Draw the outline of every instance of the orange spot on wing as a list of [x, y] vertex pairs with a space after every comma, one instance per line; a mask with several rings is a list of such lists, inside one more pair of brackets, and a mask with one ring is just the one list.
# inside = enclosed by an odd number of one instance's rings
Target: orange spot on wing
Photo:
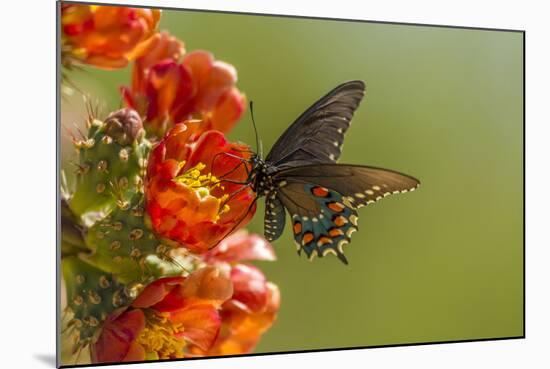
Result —
[[306, 244], [310, 243], [314, 238], [314, 237], [313, 233], [309, 232], [308, 232], [304, 234], [303, 239], [303, 243]]
[[338, 216], [334, 218], [334, 224], [340, 227], [348, 223], [348, 220], [343, 216]]
[[297, 222], [295, 222], [293, 226], [293, 230], [295, 234], [297, 234], [301, 233], [302, 229], [302, 227], [301, 223]]
[[344, 209], [344, 205], [338, 202], [332, 202], [328, 204], [328, 207], [335, 212], [342, 212]]
[[334, 228], [329, 231], [329, 235], [332, 237], [336, 237], [344, 235], [344, 232], [340, 229]]
[[327, 197], [329, 193], [327, 189], [322, 187], [314, 187], [312, 190], [313, 194], [318, 197]]
[[318, 246], [321, 246], [325, 244], [330, 243], [332, 242], [330, 238], [325, 236], [322, 237], [321, 236], [318, 242], [317, 241]]

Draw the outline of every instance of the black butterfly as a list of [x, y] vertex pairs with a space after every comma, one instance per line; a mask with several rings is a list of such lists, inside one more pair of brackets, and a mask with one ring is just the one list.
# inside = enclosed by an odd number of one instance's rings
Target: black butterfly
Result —
[[357, 230], [357, 208], [374, 202], [388, 195], [416, 190], [420, 182], [413, 177], [386, 169], [357, 165], [335, 164], [341, 153], [344, 136], [350, 125], [352, 117], [364, 95], [366, 85], [361, 81], [350, 81], [339, 85], [306, 110], [280, 137], [264, 161], [260, 154], [253, 154], [251, 159], [252, 167], [247, 182], [259, 197], [266, 196], [264, 234], [270, 242], [280, 237], [285, 227], [285, 207], [291, 217], [294, 236], [299, 254], [303, 250], [311, 261], [316, 254], [320, 257], [332, 252], [346, 265], [347, 260], [343, 253], [343, 245], [349, 243], [352, 232]]

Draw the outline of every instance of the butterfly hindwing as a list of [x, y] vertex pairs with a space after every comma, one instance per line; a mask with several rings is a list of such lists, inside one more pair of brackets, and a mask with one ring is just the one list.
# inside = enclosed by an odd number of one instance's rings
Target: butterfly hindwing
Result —
[[311, 163], [334, 163], [340, 156], [345, 133], [349, 127], [354, 113], [365, 94], [365, 84], [361, 81], [349, 81], [339, 85], [315, 103], [301, 115], [297, 119], [283, 134], [277, 141], [266, 158], [266, 162], [280, 168]]
[[289, 183], [279, 190], [279, 198], [291, 215], [292, 229], [299, 253], [303, 250], [311, 261], [314, 256], [322, 257], [333, 252], [343, 263], [348, 264], [343, 252], [343, 246], [350, 242], [351, 234], [357, 230], [357, 211], [338, 192], [314, 184], [294, 183]]

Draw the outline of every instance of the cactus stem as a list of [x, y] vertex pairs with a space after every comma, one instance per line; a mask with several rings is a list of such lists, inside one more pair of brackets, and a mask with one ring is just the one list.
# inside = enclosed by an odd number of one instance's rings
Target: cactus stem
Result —
[[134, 259], [138, 259], [141, 255], [141, 251], [137, 248], [133, 248], [130, 253], [130, 257]]
[[74, 305], [79, 306], [84, 302], [82, 297], [80, 295], [76, 295], [73, 299], [73, 303]]
[[121, 242], [116, 240], [114, 241], [110, 244], [110, 247], [111, 251], [115, 251], [119, 249], [120, 249], [121, 245]]
[[121, 295], [121, 291], [116, 291], [113, 295], [112, 299], [112, 303], [113, 307], [117, 308], [123, 305], [124, 304], [124, 300], [122, 296]]
[[135, 299], [144, 287], [141, 283], [134, 282], [129, 285], [125, 286], [123, 290], [124, 293], [128, 298]]
[[76, 166], [74, 173], [78, 175], [82, 175], [87, 174], [90, 170], [90, 166], [86, 164], [80, 164], [73, 161], [70, 161], [70, 165], [71, 163], [75, 168]]
[[117, 205], [119, 208], [120, 209], [124, 211], [128, 210], [130, 207], [130, 203], [126, 201], [121, 200], [117, 200]]
[[143, 209], [139, 207], [134, 207], [131, 212], [132, 212], [132, 215], [136, 217], [142, 217], [144, 213], [143, 214]]
[[146, 168], [147, 166], [147, 159], [143, 158], [139, 158], [138, 163], [139, 167], [142, 168]]
[[95, 327], [99, 325], [99, 322], [97, 318], [93, 316], [89, 315], [91, 316], [87, 316], [82, 319], [83, 323], [91, 327]]
[[110, 285], [110, 283], [108, 279], [105, 275], [101, 275], [99, 279], [99, 286], [104, 289], [109, 287]]
[[121, 161], [126, 162], [128, 161], [129, 155], [128, 151], [125, 149], [121, 149], [119, 152], [119, 157]]
[[103, 144], [104, 144], [108, 145], [112, 143], [113, 141], [112, 137], [108, 136], [104, 136], [101, 140]]
[[144, 232], [143, 230], [139, 228], [136, 228], [132, 230], [129, 235], [130, 240], [134, 240], [133, 241], [141, 239], [143, 236]]
[[88, 149], [92, 148], [95, 144], [95, 140], [92, 138], [84, 140], [73, 139], [73, 144], [74, 145], [76, 149]]
[[136, 176], [134, 179], [134, 184], [137, 188], [141, 190], [141, 187], [143, 187], [143, 181], [141, 177], [140, 176]]
[[118, 184], [121, 189], [126, 189], [128, 186], [128, 181], [127, 177], [122, 177], [118, 180]]
[[97, 169], [99, 172], [103, 172], [108, 173], [107, 166], [108, 168], [108, 164], [106, 160], [100, 160], [97, 165]]
[[98, 183], [96, 187], [96, 192], [98, 193], [102, 193], [104, 192], [106, 187], [105, 188], [105, 184], [101, 183]]
[[92, 304], [97, 305], [101, 303], [101, 296], [98, 295], [96, 291], [90, 290], [88, 293], [88, 299]]

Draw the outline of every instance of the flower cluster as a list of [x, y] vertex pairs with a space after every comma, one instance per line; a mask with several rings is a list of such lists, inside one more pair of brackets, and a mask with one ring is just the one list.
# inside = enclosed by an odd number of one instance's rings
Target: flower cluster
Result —
[[63, 64], [67, 65], [78, 62], [106, 69], [114, 69], [126, 66], [131, 59], [133, 52], [140, 43], [146, 40], [155, 32], [160, 16], [160, 10], [153, 9], [83, 5], [77, 4], [62, 4], [62, 16], [61, 20], [63, 43]]
[[230, 142], [225, 136], [243, 115], [246, 106], [245, 95], [236, 87], [237, 71], [232, 65], [215, 59], [212, 53], [202, 50], [186, 51], [184, 43], [166, 32], [157, 30], [160, 10], [111, 6], [63, 4], [61, 10], [63, 66], [69, 70], [75, 65], [111, 69], [132, 66], [131, 82], [120, 90], [126, 108], [110, 114], [104, 121], [95, 116], [89, 116], [85, 137], [72, 139], [79, 154], [74, 191], [64, 190], [62, 209], [62, 261], [69, 311], [72, 317], [67, 325], [70, 332], [77, 332], [75, 354], [87, 346], [93, 363], [170, 359], [197, 356], [251, 353], [264, 332], [274, 323], [280, 303], [280, 291], [251, 260], [276, 260], [273, 248], [264, 238], [242, 230], [255, 213], [255, 194], [247, 184], [252, 152], [246, 144]]

